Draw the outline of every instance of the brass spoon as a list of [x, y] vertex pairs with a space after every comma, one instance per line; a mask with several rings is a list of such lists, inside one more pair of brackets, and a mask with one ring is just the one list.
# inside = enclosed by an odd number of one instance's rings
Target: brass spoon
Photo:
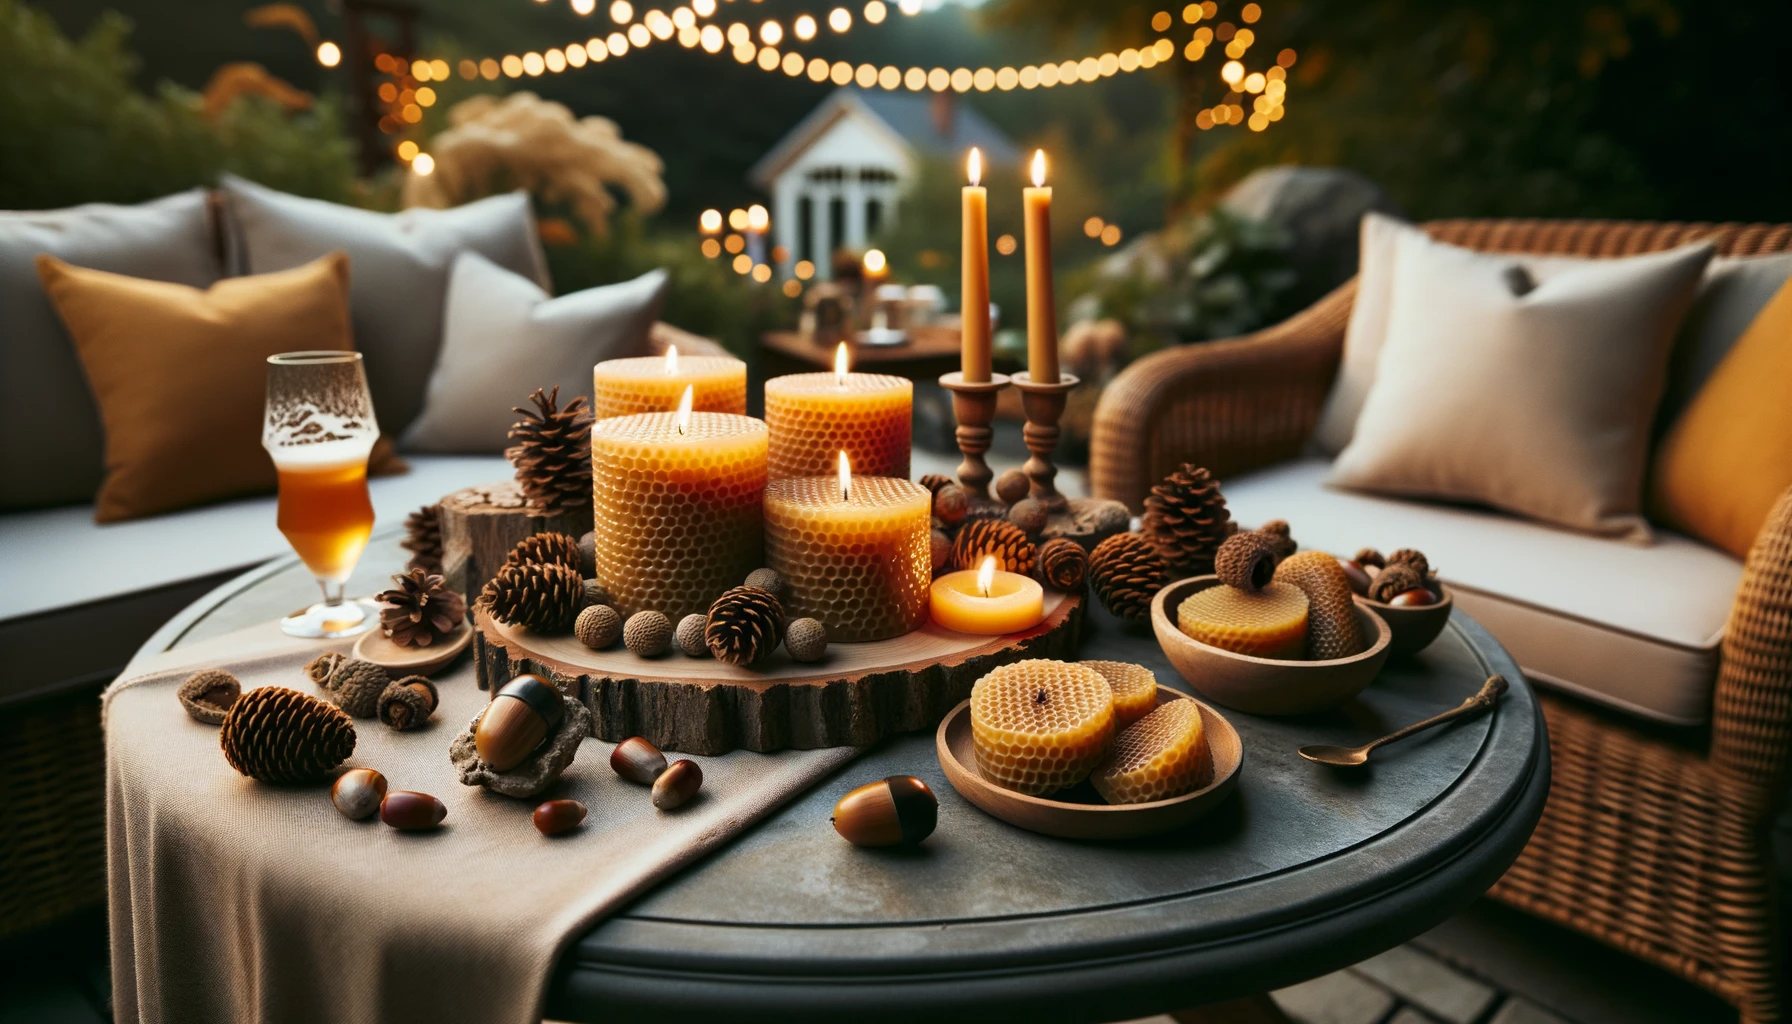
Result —
[[1298, 753], [1308, 760], [1327, 765], [1342, 767], [1360, 766], [1368, 762], [1370, 752], [1379, 746], [1402, 739], [1429, 728], [1455, 719], [1472, 715], [1493, 707], [1508, 687], [1507, 683], [1499, 674], [1488, 678], [1479, 692], [1454, 708], [1396, 731], [1362, 746], [1346, 747], [1322, 744], [1307, 745], [1299, 748]]

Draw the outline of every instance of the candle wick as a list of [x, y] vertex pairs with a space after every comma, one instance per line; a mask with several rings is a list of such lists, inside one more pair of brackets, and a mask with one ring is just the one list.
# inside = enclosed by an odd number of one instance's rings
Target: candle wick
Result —
[[1034, 696], [1034, 703], [1037, 705], [1043, 705], [1049, 702], [1050, 696], [1046, 688], [1040, 687]]

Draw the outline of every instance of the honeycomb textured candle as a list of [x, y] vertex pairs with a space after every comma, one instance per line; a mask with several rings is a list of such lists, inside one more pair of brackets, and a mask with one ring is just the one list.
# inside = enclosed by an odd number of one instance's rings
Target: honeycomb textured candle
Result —
[[599, 420], [592, 429], [595, 577], [624, 619], [638, 611], [657, 610], [672, 620], [707, 610], [713, 600], [762, 564], [763, 537], [762, 498], [766, 477], [766, 429], [762, 422], [744, 416], [695, 412], [685, 433], [679, 433], [673, 412]]
[[920, 627], [927, 619], [931, 570], [929, 533], [931, 496], [926, 488], [906, 480], [853, 476], [848, 496], [843, 501], [837, 477], [810, 477], [770, 481], [764, 499], [766, 562], [786, 580], [785, 611], [792, 618], [811, 617], [823, 623], [831, 642], [859, 642], [894, 638]]
[[905, 378], [876, 374], [848, 373], [841, 384], [832, 372], [788, 375], [768, 380], [765, 385], [765, 418], [770, 433], [769, 474], [772, 480], [826, 475], [834, 472], [838, 451], [846, 450], [854, 472], [868, 476], [909, 478], [913, 383]]
[[1224, 584], [1211, 587], [1190, 596], [1179, 607], [1177, 617], [1180, 630], [1195, 640], [1236, 653], [1259, 657], [1294, 659], [1303, 656], [1308, 625], [1308, 600], [1302, 591], [1290, 584], [1272, 583], [1257, 593], [1249, 593]]
[[1211, 777], [1211, 755], [1200, 710], [1193, 700], [1177, 699], [1162, 705], [1120, 733], [1107, 760], [1090, 776], [1093, 787], [1111, 804], [1131, 804], [1167, 799], [1196, 790]]
[[1105, 755], [1114, 731], [1113, 695], [1107, 681], [1093, 669], [1056, 661], [1027, 660], [993, 670], [974, 685], [970, 703], [974, 745], [979, 771], [989, 780], [1008, 789], [1031, 795], [1047, 794], [1084, 780]]
[[746, 413], [746, 363], [728, 357], [680, 357], [676, 371], [668, 374], [664, 357], [637, 357], [602, 361], [593, 368], [593, 420], [626, 415], [676, 410], [686, 385], [693, 389], [693, 410], [740, 414]]
[[1148, 669], [1140, 665], [1120, 662], [1087, 660], [1076, 663], [1092, 669], [1104, 677], [1112, 689], [1116, 716], [1116, 728], [1124, 728], [1157, 708], [1157, 684], [1154, 674]]

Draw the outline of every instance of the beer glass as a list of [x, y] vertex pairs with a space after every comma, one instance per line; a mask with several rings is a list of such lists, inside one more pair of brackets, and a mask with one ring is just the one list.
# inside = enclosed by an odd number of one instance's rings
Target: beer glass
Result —
[[360, 353], [339, 351], [289, 352], [269, 357], [263, 443], [276, 467], [278, 478], [278, 527], [319, 583], [325, 600], [281, 621], [281, 628], [291, 636], [338, 639], [366, 632], [378, 622], [372, 602], [344, 600], [344, 588], [367, 543], [375, 519], [366, 482], [367, 462], [378, 432]]

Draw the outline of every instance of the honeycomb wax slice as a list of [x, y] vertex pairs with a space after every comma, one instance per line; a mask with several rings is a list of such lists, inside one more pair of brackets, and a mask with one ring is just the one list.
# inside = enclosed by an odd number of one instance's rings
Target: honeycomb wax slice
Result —
[[984, 777], [1004, 788], [1031, 795], [1043, 795], [1082, 781], [1104, 757], [1115, 731], [1112, 689], [1101, 674], [1090, 668], [1051, 660], [1026, 660], [995, 669], [974, 684], [970, 704], [974, 746], [979, 770]]
[[1222, 584], [1197, 592], [1182, 602], [1176, 613], [1180, 630], [1195, 640], [1233, 652], [1257, 657], [1297, 659], [1303, 655], [1308, 624], [1308, 598], [1293, 584], [1272, 582], [1257, 593], [1250, 593]]
[[1327, 660], [1350, 657], [1361, 652], [1365, 644], [1348, 578], [1336, 557], [1319, 550], [1300, 551], [1283, 560], [1274, 572], [1274, 581], [1290, 584], [1300, 589], [1308, 598], [1308, 628], [1306, 640], [1306, 656], [1313, 660]]
[[1109, 684], [1113, 693], [1117, 729], [1123, 729], [1148, 714], [1157, 707], [1157, 684], [1154, 674], [1148, 669], [1140, 665], [1110, 661], [1087, 660], [1076, 663], [1099, 672]]
[[1212, 775], [1212, 758], [1199, 706], [1192, 700], [1176, 699], [1164, 704], [1120, 733], [1108, 757], [1091, 776], [1091, 783], [1109, 804], [1133, 804], [1166, 799], [1194, 791], [1207, 783]]

